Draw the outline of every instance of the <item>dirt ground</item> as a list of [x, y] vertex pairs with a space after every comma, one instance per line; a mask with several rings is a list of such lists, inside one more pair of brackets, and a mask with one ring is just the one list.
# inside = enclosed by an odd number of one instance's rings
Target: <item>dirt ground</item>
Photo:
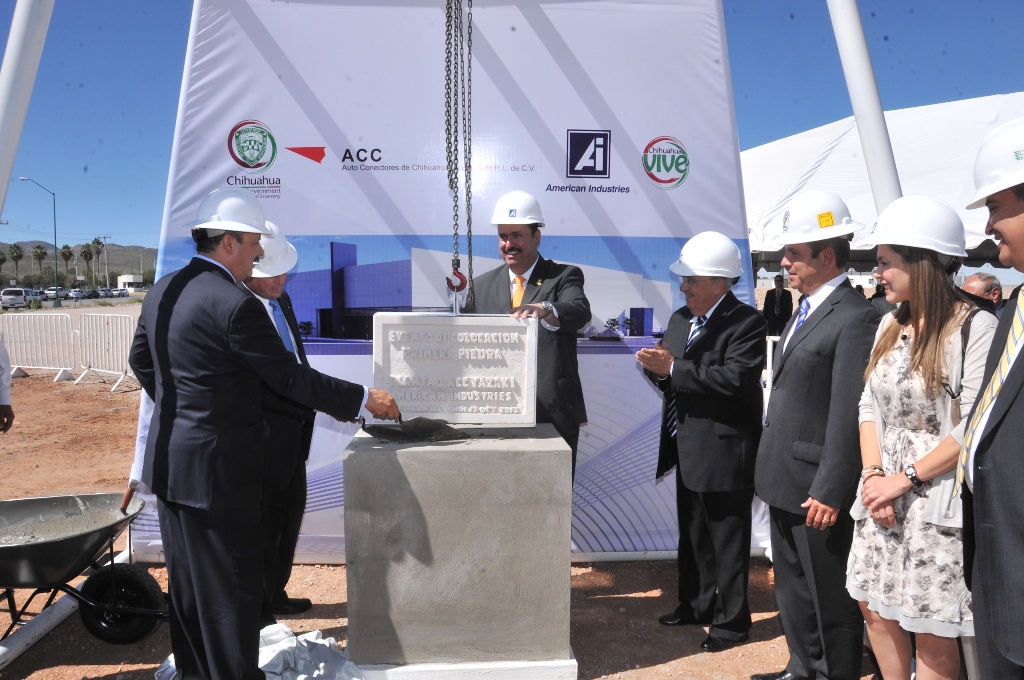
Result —
[[[700, 627], [668, 628], [659, 625], [656, 617], [676, 607], [676, 575], [675, 562], [596, 563], [572, 566], [571, 644], [579, 665], [580, 680], [601, 678], [707, 680], [742, 680], [754, 673], [781, 670], [788, 658], [774, 597], [772, 568], [767, 560], [753, 560], [749, 597], [754, 620], [750, 642], [718, 654], [702, 653], [699, 646], [707, 631]], [[50, 382], [53, 376], [15, 379], [12, 394], [16, 418], [12, 431], [0, 437], [0, 497], [7, 498], [99, 491], [122, 492], [133, 457], [139, 387], [129, 380], [111, 394], [112, 383], [90, 375], [80, 384]], [[152, 637], [134, 645], [116, 646], [103, 643], [87, 633], [76, 614], [0, 673], [0, 679], [60, 680], [152, 678], [153, 671], [170, 652], [169, 628], [163, 624]], [[318, 629], [344, 646], [347, 638], [347, 592], [344, 567], [296, 566], [288, 586], [290, 596], [312, 598], [315, 607], [304, 615], [284, 619], [297, 633]], [[5, 605], [0, 610], [0, 633], [11, 622]], [[150, 570], [166, 590], [166, 572], [154, 566]], [[873, 664], [865, 657], [864, 678], [873, 678]], [[29, 594], [18, 590], [19, 600]]]

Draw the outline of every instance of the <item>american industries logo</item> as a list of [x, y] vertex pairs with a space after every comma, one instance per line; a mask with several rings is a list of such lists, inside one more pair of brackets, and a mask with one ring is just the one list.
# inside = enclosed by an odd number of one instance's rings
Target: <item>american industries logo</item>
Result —
[[649, 142], [643, 153], [643, 163], [647, 176], [661, 189], [673, 189], [681, 185], [688, 176], [690, 165], [688, 155], [682, 143], [673, 137], [665, 136], [660, 136]]
[[566, 178], [610, 178], [610, 130], [567, 130]]
[[229, 152], [233, 160], [248, 173], [262, 173], [271, 167], [277, 157], [277, 146], [274, 136], [266, 125], [257, 120], [245, 120], [235, 125], [229, 133], [227, 143]]

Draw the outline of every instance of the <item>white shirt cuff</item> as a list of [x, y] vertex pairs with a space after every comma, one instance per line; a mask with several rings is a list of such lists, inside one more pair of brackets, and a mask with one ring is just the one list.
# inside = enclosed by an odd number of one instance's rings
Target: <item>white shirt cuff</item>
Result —
[[357, 417], [361, 417], [367, 420], [368, 424], [373, 422], [373, 416], [365, 407], [368, 401], [369, 397], [369, 388], [364, 385], [364, 396], [360, 408], [359, 412]]
[[[559, 330], [559, 326], [554, 326], [548, 323], [544, 320], [541, 320], [541, 325], [546, 329], [553, 332]], [[553, 305], [550, 311], [554, 314], [555, 318], [559, 318], [557, 310]]]

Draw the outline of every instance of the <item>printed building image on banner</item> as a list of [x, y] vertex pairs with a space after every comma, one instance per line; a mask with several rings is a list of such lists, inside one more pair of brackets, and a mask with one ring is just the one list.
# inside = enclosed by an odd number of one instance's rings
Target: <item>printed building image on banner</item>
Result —
[[[634, 352], [653, 343], [675, 309], [685, 304], [670, 266], [689, 237], [706, 230], [722, 232], [748, 252], [737, 134], [720, 0], [662, 0], [645, 3], [476, 1], [472, 10], [472, 162], [473, 272], [477, 276], [501, 264], [491, 215], [497, 199], [510, 190], [526, 190], [539, 200], [545, 219], [539, 252], [546, 258], [581, 267], [594, 317], [577, 345], [589, 421], [582, 429], [574, 495], [574, 549], [583, 552], [676, 550], [674, 484], [654, 484], [661, 398], [639, 369]], [[355, 1], [196, 0], [188, 46], [162, 228], [158, 276], [182, 267], [195, 252], [186, 225], [207, 193], [225, 185], [251, 189], [300, 254], [286, 284], [297, 318], [312, 333], [304, 342], [312, 366], [339, 377], [370, 385], [372, 316], [377, 311], [442, 311], [452, 308], [444, 277], [451, 275], [452, 209], [444, 158], [444, 4], [407, 0]], [[343, 443], [334, 437], [329, 450], [313, 451], [309, 470], [310, 498], [300, 551], [322, 554], [343, 549], [341, 463]], [[753, 277], [748, 265], [734, 291], [743, 301], [753, 301]], [[616, 324], [628, 337], [604, 342], [588, 339]], [[460, 232], [462, 271], [468, 271], [465, 225]]]

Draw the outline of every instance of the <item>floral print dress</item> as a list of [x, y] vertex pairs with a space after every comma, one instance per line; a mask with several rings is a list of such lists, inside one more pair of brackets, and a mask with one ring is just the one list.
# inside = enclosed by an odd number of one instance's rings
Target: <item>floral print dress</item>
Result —
[[[904, 630], [948, 637], [974, 634], [970, 594], [964, 581], [962, 530], [928, 523], [924, 518], [932, 483], [928, 481], [893, 501], [896, 523], [890, 530], [869, 518], [857, 521], [848, 566], [848, 589], [852, 596], [886, 619], [898, 621]], [[877, 364], [870, 378], [870, 387], [885, 424], [881, 455], [886, 475], [897, 474], [929, 453], [938, 445], [942, 409], [947, 405], [946, 394], [927, 395], [921, 377], [911, 374], [910, 342], [903, 335], [893, 350]]]

